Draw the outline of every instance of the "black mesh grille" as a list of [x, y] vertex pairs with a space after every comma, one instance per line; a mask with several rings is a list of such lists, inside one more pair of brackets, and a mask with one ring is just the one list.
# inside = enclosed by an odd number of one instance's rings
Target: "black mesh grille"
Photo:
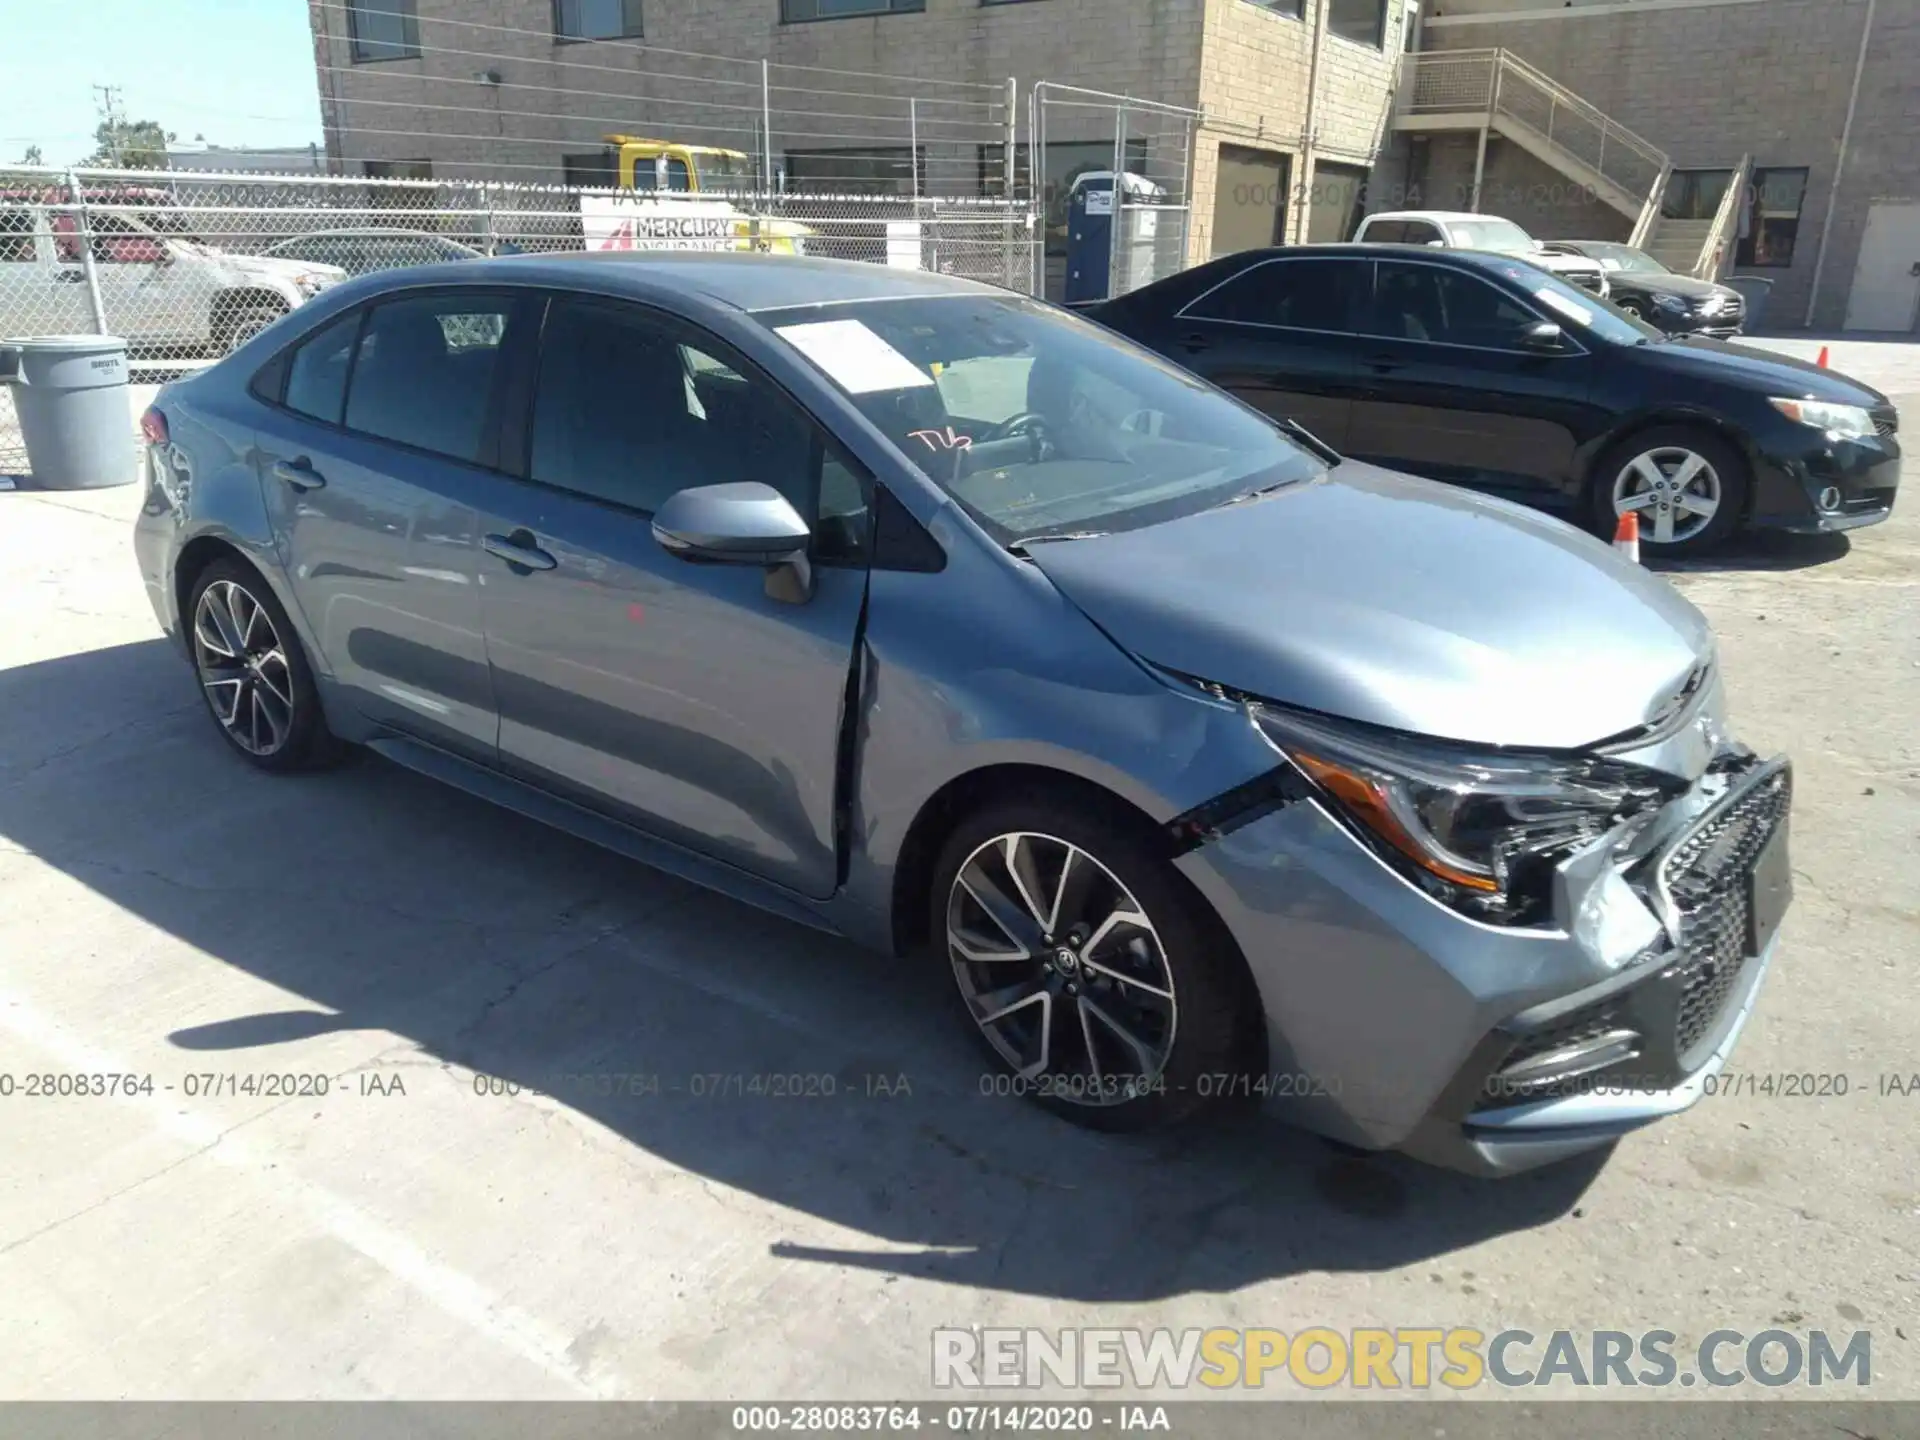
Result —
[[1894, 436], [1898, 430], [1898, 413], [1890, 409], [1876, 411], [1873, 415], [1873, 423], [1877, 434], [1884, 438]]
[[1501, 1079], [1502, 1073], [1525, 1061], [1555, 1050], [1593, 1040], [1610, 1031], [1633, 1028], [1625, 1016], [1617, 996], [1571, 1012], [1550, 1026], [1532, 1033], [1500, 1061], [1500, 1071], [1489, 1077], [1483, 1087], [1481, 1097], [1484, 1102], [1507, 1103], [1542, 1098], [1561, 1093], [1564, 1087], [1551, 1080], [1545, 1080], [1533, 1085], [1523, 1085]]
[[1675, 1051], [1683, 1057], [1716, 1025], [1745, 960], [1749, 928], [1749, 877], [1763, 847], [1782, 822], [1791, 802], [1790, 772], [1782, 770], [1681, 842], [1667, 863], [1668, 886], [1681, 920], [1681, 997], [1676, 1020]]

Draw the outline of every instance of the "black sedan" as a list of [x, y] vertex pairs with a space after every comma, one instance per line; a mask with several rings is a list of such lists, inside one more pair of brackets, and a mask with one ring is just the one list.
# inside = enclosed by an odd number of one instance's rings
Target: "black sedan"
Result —
[[1083, 308], [1083, 313], [1169, 357], [1274, 417], [1296, 421], [1341, 454], [1553, 508], [1609, 537], [1622, 513], [1638, 512], [1643, 546], [1670, 554], [1704, 549], [1744, 525], [1810, 532], [1843, 530], [1882, 521], [1891, 513], [1901, 466], [1896, 410], [1881, 393], [1834, 372], [1756, 349], [1709, 339], [1670, 337], [1519, 259], [1484, 253], [1351, 244], [1256, 250], [1228, 256], [1110, 301]]
[[1572, 240], [1542, 241], [1548, 252], [1584, 256], [1601, 264], [1610, 282], [1612, 302], [1633, 316], [1669, 334], [1697, 334], [1717, 338], [1732, 338], [1740, 333], [1746, 318], [1744, 296], [1730, 287], [1678, 274], [1644, 251], [1622, 243]]

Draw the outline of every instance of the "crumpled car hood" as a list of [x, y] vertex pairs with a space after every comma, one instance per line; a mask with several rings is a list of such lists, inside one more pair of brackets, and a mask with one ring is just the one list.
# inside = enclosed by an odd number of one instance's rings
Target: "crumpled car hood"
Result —
[[1661, 714], [1713, 648], [1706, 621], [1672, 586], [1569, 525], [1518, 506], [1348, 460], [1317, 480], [1145, 529], [1032, 546], [1031, 558], [1052, 583], [1122, 647], [1154, 665], [1290, 705], [1410, 732], [1493, 745], [1572, 750], [1637, 729]]

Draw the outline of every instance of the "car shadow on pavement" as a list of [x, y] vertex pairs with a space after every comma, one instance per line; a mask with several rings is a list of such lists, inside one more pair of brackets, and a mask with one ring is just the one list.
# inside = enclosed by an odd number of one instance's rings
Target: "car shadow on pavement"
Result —
[[1746, 530], [1735, 533], [1713, 549], [1698, 556], [1659, 558], [1641, 552], [1648, 569], [1664, 573], [1755, 571], [1787, 572], [1810, 568], [1843, 560], [1853, 549], [1851, 537], [1844, 533], [1804, 534], [1767, 530]]
[[[0, 670], [0, 844], [25, 850], [152, 927], [300, 998], [209, 1022], [148, 1009], [153, 1049], [177, 1047], [185, 1070], [221, 1053], [221, 1070], [285, 1069], [300, 1043], [331, 1031], [391, 1032], [380, 1063], [457, 1067], [552, 1096], [671, 1165], [823, 1222], [807, 1233], [851, 1232], [847, 1244], [773, 1242], [773, 1255], [1073, 1301], [1144, 1301], [1191, 1292], [1223, 1292], [1303, 1271], [1383, 1271], [1565, 1217], [1604, 1164], [1604, 1154], [1500, 1183], [1467, 1179], [1395, 1157], [1356, 1157], [1249, 1112], [1176, 1133], [1127, 1138], [1083, 1131], [995, 1089], [938, 965], [877, 956], [695, 888], [367, 756], [321, 776], [276, 779], [251, 771], [220, 742], [176, 653], [156, 639]], [[785, 1098], [754, 1091], [752, 1076], [784, 1076]]]

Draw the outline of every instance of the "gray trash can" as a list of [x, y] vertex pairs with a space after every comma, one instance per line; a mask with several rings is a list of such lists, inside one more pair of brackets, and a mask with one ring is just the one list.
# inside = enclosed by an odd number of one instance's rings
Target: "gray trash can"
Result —
[[1735, 275], [1727, 278], [1724, 283], [1742, 295], [1745, 305], [1745, 314], [1742, 326], [1743, 334], [1758, 334], [1764, 327], [1769, 296], [1775, 280], [1766, 277]]
[[112, 336], [74, 335], [35, 337], [0, 342], [0, 383], [9, 386], [35, 487], [49, 489], [97, 488], [134, 483], [137, 475], [135, 444], [127, 383], [126, 341]]

